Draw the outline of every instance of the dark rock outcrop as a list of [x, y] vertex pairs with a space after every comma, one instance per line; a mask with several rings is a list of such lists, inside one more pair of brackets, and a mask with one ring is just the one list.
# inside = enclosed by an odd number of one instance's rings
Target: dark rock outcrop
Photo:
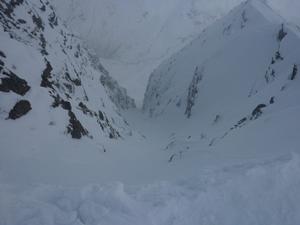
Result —
[[25, 115], [32, 109], [31, 106], [30, 102], [26, 100], [22, 100], [18, 102], [17, 102], [13, 108], [9, 113], [9, 115], [8, 119], [12, 119], [15, 120]]
[[10, 71], [3, 71], [3, 74], [7, 76], [5, 77], [0, 79], [1, 80], [0, 85], [0, 91], [5, 92], [9, 92], [11, 91], [22, 96], [23, 96], [30, 90], [30, 86], [27, 84], [26, 80], [19, 78], [17, 75]]
[[253, 110], [251, 119], [256, 119], [263, 113], [262, 110], [262, 109], [266, 107], [266, 105], [264, 104], [260, 104]]
[[294, 65], [290, 80], [294, 80], [295, 79], [298, 72], [298, 68], [297, 65]]
[[196, 67], [192, 81], [190, 84], [188, 91], [187, 102], [186, 110], [185, 111], [185, 115], [189, 118], [191, 117], [192, 109], [195, 103], [196, 98], [199, 90], [198, 89], [198, 85], [203, 78], [203, 71], [199, 71], [199, 69], [200, 68]]
[[283, 23], [281, 27], [281, 28], [278, 33], [277, 38], [278, 41], [280, 42], [284, 39], [287, 34], [287, 32], [285, 32]]
[[67, 128], [67, 132], [71, 134], [72, 138], [76, 139], [80, 139], [82, 136], [86, 136], [88, 135], [88, 131], [84, 128], [80, 122], [76, 117], [74, 113], [70, 110], [68, 111], [69, 119], [69, 126]]
[[52, 86], [52, 82], [50, 81], [51, 77], [51, 73], [53, 69], [50, 63], [47, 61], [45, 70], [43, 72], [41, 78], [42, 76], [41, 87], [46, 87], [51, 88]]

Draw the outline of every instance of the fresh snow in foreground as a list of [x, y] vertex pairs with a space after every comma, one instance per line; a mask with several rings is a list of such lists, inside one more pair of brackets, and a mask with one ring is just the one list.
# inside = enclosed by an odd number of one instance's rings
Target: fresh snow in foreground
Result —
[[126, 225], [157, 225], [188, 225], [195, 224], [218, 225], [231, 225], [235, 224], [244, 225], [259, 225], [263, 224], [276, 225], [298, 225], [300, 220], [300, 159], [298, 154], [284, 156], [275, 160], [258, 164], [243, 164], [229, 167], [214, 171], [200, 171], [196, 179], [188, 179], [175, 182], [162, 182], [145, 186], [127, 186], [120, 183], [115, 183], [104, 185], [92, 185], [82, 188], [70, 188], [54, 186], [33, 185], [26, 187], [12, 187], [1, 184], [0, 189], [0, 225], [64, 225], [68, 224], [77, 225], [94, 225], [98, 224], [113, 225], [121, 224]]

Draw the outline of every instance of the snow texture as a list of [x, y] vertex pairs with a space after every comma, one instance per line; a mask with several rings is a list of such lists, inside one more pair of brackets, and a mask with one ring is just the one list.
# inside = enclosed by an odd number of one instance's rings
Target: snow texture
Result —
[[104, 185], [91, 185], [80, 189], [52, 186], [38, 185], [27, 187], [17, 188], [6, 185], [0, 185], [0, 225], [63, 225], [67, 224], [78, 225], [96, 225], [100, 224], [113, 225], [119, 224], [126, 225], [141, 224], [150, 225], [189, 225], [193, 224], [222, 225], [238, 224], [243, 225], [259, 225], [263, 224], [282, 225], [298, 225], [300, 220], [300, 176], [300, 156], [295, 154], [260, 164], [248, 164], [225, 168], [219, 171], [199, 172], [199, 176], [192, 179], [182, 180], [175, 183], [169, 182], [163, 182], [145, 186], [127, 186], [120, 183], [115, 183]]

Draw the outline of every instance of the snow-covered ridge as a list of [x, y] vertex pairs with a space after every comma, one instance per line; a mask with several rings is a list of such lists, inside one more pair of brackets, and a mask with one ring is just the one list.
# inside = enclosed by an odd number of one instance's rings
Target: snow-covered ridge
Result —
[[[150, 78], [148, 88], [145, 95], [144, 106], [145, 111], [149, 111], [149, 107], [155, 107], [152, 101], [154, 99], [153, 95], [159, 96], [166, 92], [171, 85], [169, 84], [166, 88], [166, 83], [172, 80], [181, 78], [182, 83], [178, 82], [179, 83], [171, 82], [180, 89], [187, 87], [187, 83], [189, 79], [187, 76], [192, 76], [193, 73], [187, 74], [187, 70], [181, 77], [178, 73], [181, 69], [179, 71], [173, 68], [176, 63], [181, 64], [187, 67], [186, 62], [191, 55], [197, 55], [197, 59], [193, 59], [188, 64], [198, 63], [193, 69], [198, 70], [210, 61], [211, 61], [227, 48], [231, 46], [233, 53], [226, 53], [228, 57], [235, 57], [236, 48], [234, 45], [234, 41], [243, 41], [243, 46], [259, 44], [250, 42], [250, 34], [254, 37], [262, 32], [269, 33], [269, 36], [273, 36], [273, 42], [278, 50], [279, 51], [274, 52], [280, 54], [280, 46], [286, 35], [290, 32], [293, 37], [299, 33], [294, 29], [290, 29], [290, 26], [277, 14], [268, 6], [263, 2], [259, 0], [249, 0], [234, 9], [226, 16], [207, 29], [203, 31], [201, 35], [187, 46], [167, 60], [158, 68], [155, 71]], [[164, 87], [162, 94], [158, 90], [152, 91], [150, 89], [156, 89], [159, 87]], [[278, 55], [273, 57], [278, 59], [279, 59], [281, 55]], [[154, 81], [159, 85], [152, 85]], [[247, 54], [243, 58], [247, 60]], [[171, 89], [177, 89], [173, 85]], [[162, 107], [166, 106], [163, 103]], [[249, 35], [248, 39], [245, 37]], [[162, 104], [158, 103], [157, 106]]]
[[[19, 129], [20, 133], [27, 133], [26, 129], [35, 121], [39, 121], [37, 129], [43, 132], [50, 130], [59, 133], [64, 132], [74, 138], [79, 139], [84, 136], [91, 138], [119, 138], [130, 130], [127, 124], [119, 114], [118, 109], [111, 100], [116, 98], [113, 93], [118, 93], [118, 100], [113, 102], [120, 108], [134, 107], [134, 102], [127, 96], [125, 91], [115, 82], [111, 86], [101, 81], [101, 77], [109, 77], [104, 71], [99, 63], [95, 66], [89, 53], [79, 39], [66, 28], [57, 16], [49, 1], [33, 1], [21, 0], [15, 1], [5, 0], [0, 2], [0, 73], [0, 97], [1, 127], [12, 127], [16, 124], [25, 124]], [[1, 134], [1, 138], [12, 137], [12, 132]]]

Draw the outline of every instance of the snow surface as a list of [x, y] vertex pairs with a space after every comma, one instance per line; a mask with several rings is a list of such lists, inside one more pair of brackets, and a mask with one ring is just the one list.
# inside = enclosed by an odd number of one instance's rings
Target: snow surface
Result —
[[[300, 225], [300, 142], [299, 71], [291, 81], [294, 66], [300, 67], [300, 40], [297, 28], [286, 23], [284, 19], [262, 2], [254, 0], [243, 3], [204, 31], [201, 35], [182, 50], [163, 62], [152, 74], [144, 102], [144, 115], [139, 109], [119, 110], [123, 105], [116, 104], [127, 92], [108, 77], [107, 72], [89, 53], [80, 40], [59, 22], [58, 28], [51, 29], [48, 24], [48, 13], [53, 11], [47, 3], [46, 13], [40, 12], [43, 1], [26, 1], [26, 7], [17, 7], [13, 19], [24, 18], [28, 24], [19, 27], [34, 29], [31, 17], [27, 15], [28, 8], [44, 20], [49, 61], [55, 66], [53, 76], [61, 83], [68, 82], [59, 71], [63, 69], [63, 62], [70, 68], [86, 71], [80, 78], [90, 100], [84, 100], [84, 95], [81, 87], [74, 87], [75, 91], [68, 98], [66, 90], [53, 89], [64, 99], [70, 101], [77, 117], [95, 138], [86, 137], [76, 140], [66, 135], [67, 113], [61, 108], [52, 109], [53, 99], [46, 88], [40, 87], [41, 75], [45, 66], [41, 57], [39, 40], [13, 28], [11, 33], [18, 36], [14, 39], [0, 28], [0, 50], [6, 54], [5, 67], [27, 80], [32, 89], [22, 97], [14, 93], [0, 93], [0, 225], [99, 225], [137, 224], [166, 225], [236, 225]], [[77, 108], [79, 101], [84, 101], [92, 111], [103, 111], [122, 136], [116, 139], [109, 138], [109, 132], [103, 132], [96, 119], [90, 117]], [[24, 98], [30, 100], [33, 109], [26, 115], [14, 121], [5, 119], [16, 101]], [[60, 30], [72, 38], [67, 40], [73, 44], [65, 46]], [[73, 57], [78, 44], [83, 47], [80, 59]], [[111, 67], [121, 71], [123, 67], [112, 62]], [[104, 86], [100, 83], [102, 74], [107, 79]], [[279, 33], [288, 33], [282, 39]], [[278, 50], [281, 57], [275, 60]], [[130, 70], [134, 72], [134, 65]]]
[[259, 225], [263, 224], [282, 225], [298, 225], [300, 220], [300, 176], [300, 156], [295, 154], [258, 164], [243, 164], [225, 168], [217, 171], [202, 171], [192, 179], [185, 179], [175, 182], [162, 182], [149, 185], [137, 186], [130, 186], [119, 183], [114, 183], [103, 185], [91, 185], [81, 188], [41, 185], [22, 186], [18, 187], [0, 184], [0, 225], [57, 225], [61, 224], [84, 225], [96, 225], [100, 224], [113, 225], [119, 224], [126, 225], [140, 224], [151, 225], [189, 225], [193, 224], [224, 225], [238, 224], [243, 225]]

